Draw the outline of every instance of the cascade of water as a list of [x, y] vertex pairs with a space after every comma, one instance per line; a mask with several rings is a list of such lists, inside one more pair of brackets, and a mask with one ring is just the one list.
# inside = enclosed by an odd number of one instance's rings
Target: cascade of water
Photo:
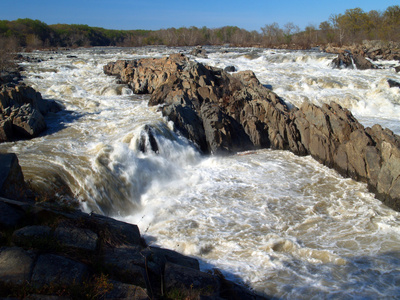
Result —
[[[399, 286], [400, 214], [385, 207], [368, 192], [365, 185], [343, 178], [307, 157], [296, 157], [289, 152], [264, 150], [226, 157], [202, 157], [194, 146], [175, 133], [157, 109], [147, 107], [148, 96], [134, 95], [128, 88], [102, 73], [102, 66], [112, 60], [164, 55], [189, 49], [155, 48], [146, 47], [131, 49], [79, 49], [63, 53], [31, 53], [43, 59], [41, 64], [25, 63], [27, 84], [31, 84], [47, 98], [61, 102], [65, 107], [64, 112], [48, 117], [50, 133], [30, 141], [1, 144], [0, 151], [17, 153], [26, 178], [45, 190], [60, 183], [67, 186], [81, 201], [83, 209], [115, 216], [138, 225], [148, 242], [174, 249], [201, 259], [203, 268], [220, 267], [228, 278], [245, 282], [259, 291], [281, 298], [375, 298], [400, 295]], [[329, 65], [334, 56], [324, 53], [260, 49], [210, 48], [209, 58], [195, 58], [199, 61], [223, 68], [232, 64], [240, 71], [252, 69], [263, 84], [272, 88], [280, 96], [298, 106], [305, 100], [320, 104], [334, 100], [374, 123], [385, 121], [389, 129], [400, 123], [400, 89], [387, 86], [387, 77], [400, 82], [400, 75], [390, 70], [332, 70]]]

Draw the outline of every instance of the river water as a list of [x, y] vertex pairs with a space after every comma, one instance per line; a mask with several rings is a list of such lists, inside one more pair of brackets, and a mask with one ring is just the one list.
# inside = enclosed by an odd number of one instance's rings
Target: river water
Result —
[[[202, 157], [188, 141], [172, 132], [173, 125], [164, 119], [155, 107], [147, 107], [148, 95], [134, 95], [128, 87], [103, 74], [102, 67], [109, 61], [147, 57], [160, 57], [179, 51], [190, 51], [184, 48], [146, 47], [142, 48], [97, 48], [52, 52], [35, 52], [28, 55], [44, 60], [39, 63], [25, 63], [25, 82], [41, 92], [45, 99], [53, 99], [65, 106], [63, 112], [47, 116], [49, 129], [47, 134], [32, 140], [1, 144], [0, 152], [17, 152], [26, 179], [35, 187], [45, 190], [57, 190], [66, 185], [80, 202], [82, 209], [88, 212], [93, 211], [137, 224], [149, 244], [170, 248], [199, 259], [203, 270], [219, 268], [227, 278], [249, 286], [259, 293], [284, 299], [362, 299], [395, 298], [400, 296], [400, 214], [386, 207], [368, 191], [366, 185], [342, 177], [308, 157], [298, 157], [286, 151], [261, 150], [224, 157]], [[386, 62], [384, 70], [333, 70], [329, 62], [336, 56], [317, 52], [258, 49], [208, 48], [209, 57], [195, 60], [222, 68], [232, 64], [239, 70], [253, 70], [261, 82], [272, 89], [287, 102], [299, 106], [304, 101], [311, 101], [317, 104], [328, 103], [333, 100], [350, 109], [365, 126], [379, 123], [400, 134], [400, 88], [389, 88], [387, 79], [400, 80], [400, 76], [390, 67], [395, 62]], [[145, 129], [146, 124], [151, 126], [160, 149], [159, 153], [139, 151], [139, 140], [149, 143]]]

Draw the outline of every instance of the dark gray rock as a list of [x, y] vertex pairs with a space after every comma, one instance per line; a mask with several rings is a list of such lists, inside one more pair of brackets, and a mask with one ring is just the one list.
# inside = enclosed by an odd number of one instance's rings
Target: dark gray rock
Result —
[[111, 281], [112, 286], [113, 284], [113, 288], [111, 291], [104, 295], [102, 299], [111, 299], [132, 300], [146, 300], [151, 299], [146, 291], [142, 288], [134, 285], [122, 283], [117, 281]]
[[197, 259], [186, 256], [183, 255], [177, 252], [172, 250], [155, 247], [149, 247], [149, 250], [157, 256], [161, 257], [165, 262], [169, 262], [189, 268], [195, 269], [196, 270], [200, 270], [199, 265], [199, 263]]
[[53, 284], [60, 285], [71, 286], [75, 284], [81, 284], [87, 275], [88, 273], [88, 267], [84, 264], [58, 255], [50, 254], [44, 254], [40, 255], [33, 270], [32, 277], [32, 282], [35, 286], [40, 287], [47, 285]]
[[9, 248], [0, 248], [0, 281], [5, 283], [22, 284], [30, 280], [33, 267], [34, 263], [34, 255], [26, 251], [21, 248], [15, 247]]
[[400, 82], [394, 81], [396, 80], [388, 79], [387, 81], [389, 85], [389, 87], [396, 87], [400, 88]]
[[105, 249], [103, 259], [104, 263], [109, 274], [114, 278], [119, 278], [119, 280], [125, 283], [137, 285], [142, 286], [146, 286], [146, 277], [147, 275], [145, 267], [145, 261], [144, 257], [140, 254], [141, 247], [130, 247], [128, 248], [112, 248]]
[[47, 226], [34, 225], [32, 226], [27, 226], [17, 230], [13, 234], [12, 239], [15, 244], [21, 246], [42, 246], [46, 244], [46, 242], [50, 242], [50, 238], [52, 237], [52, 229]]
[[139, 144], [139, 150], [144, 153], [148, 152], [149, 150], [154, 152], [158, 154], [159, 150], [158, 144], [154, 135], [154, 129], [149, 125], [145, 125], [144, 129], [141, 133]]
[[224, 71], [227, 72], [236, 72], [237, 70], [235, 66], [228, 66], [224, 68]]
[[102, 216], [95, 214], [91, 214], [90, 221], [94, 226], [102, 228], [103, 238], [107, 244], [107, 242], [114, 246], [134, 246], [132, 245], [141, 246], [143, 243], [138, 226], [136, 225], [127, 223], [110, 218]]
[[0, 154], [0, 197], [4, 197], [17, 200], [21, 200], [24, 199], [26, 191], [26, 186], [21, 168], [19, 164], [17, 156], [13, 153], [8, 153], [6, 154]]
[[85, 250], [94, 252], [96, 249], [98, 241], [98, 235], [92, 231], [88, 229], [68, 226], [62, 224], [56, 228], [54, 233], [54, 237], [62, 247], [63, 246], [68, 247], [76, 249]]
[[23, 219], [25, 215], [24, 211], [20, 209], [20, 208], [13, 205], [7, 204], [1, 201], [0, 202], [0, 228], [15, 228]]
[[209, 153], [209, 146], [208, 146], [204, 129], [201, 118], [199, 116], [195, 111], [188, 106], [183, 105], [179, 104], [173, 104], [168, 106], [164, 106], [162, 112], [164, 116], [168, 117], [168, 119], [174, 122], [175, 128], [176, 130], [189, 139], [204, 153]]
[[177, 289], [184, 293], [188, 297], [197, 297], [202, 296], [215, 297], [219, 295], [220, 291], [220, 282], [218, 278], [209, 274], [190, 268], [185, 267], [167, 262], [164, 275], [165, 287], [167, 295], [172, 293]]

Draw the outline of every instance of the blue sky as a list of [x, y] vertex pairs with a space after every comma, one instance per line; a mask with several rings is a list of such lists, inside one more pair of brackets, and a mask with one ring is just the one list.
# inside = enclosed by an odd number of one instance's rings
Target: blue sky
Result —
[[50, 25], [59, 23], [72, 24], [84, 24], [111, 29], [147, 29], [154, 30], [173, 27], [191, 27], [189, 26], [216, 28], [228, 25], [235, 26], [249, 30], [258, 30], [265, 25], [276, 22], [281, 26], [291, 21], [302, 29], [308, 25], [318, 26], [322, 21], [327, 21], [331, 14], [344, 13], [346, 9], [360, 7], [366, 12], [371, 10], [384, 11], [387, 7], [400, 4], [400, 0], [366, 0], [362, 1], [340, 0], [332, 0], [328, 1], [318, 0], [248, 0], [244, 1], [230, 0], [204, 0], [200, 1], [178, 0], [157, 0], [153, 1], [149, 0], [50, 0], [0, 0], [0, 20], [15, 20], [19, 18], [25, 18], [38, 19]]

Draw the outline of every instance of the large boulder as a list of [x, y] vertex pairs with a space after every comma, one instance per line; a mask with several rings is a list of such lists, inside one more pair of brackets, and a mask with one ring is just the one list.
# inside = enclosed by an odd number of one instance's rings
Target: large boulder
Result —
[[0, 86], [0, 142], [6, 142], [22, 138], [32, 138], [37, 136], [43, 132], [46, 128], [46, 125], [44, 117], [47, 113], [60, 111], [60, 106], [54, 101], [44, 100], [39, 92], [35, 91], [34, 89], [23, 84], [10, 84], [6, 85]]

